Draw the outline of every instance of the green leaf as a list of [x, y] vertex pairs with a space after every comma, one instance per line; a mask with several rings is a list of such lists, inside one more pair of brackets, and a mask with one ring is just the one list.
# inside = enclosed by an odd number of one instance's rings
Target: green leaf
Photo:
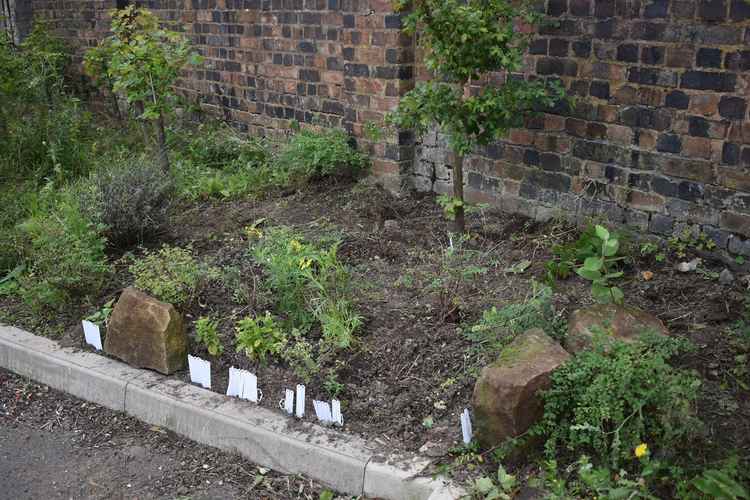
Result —
[[604, 256], [608, 257], [612, 257], [616, 255], [619, 249], [619, 240], [615, 239], [608, 239], [604, 241], [603, 248], [603, 252]]
[[612, 294], [609, 287], [603, 286], [599, 284], [593, 283], [591, 289], [592, 296], [597, 302], [605, 304], [611, 303], [613, 298]]
[[591, 281], [598, 280], [602, 277], [600, 271], [592, 270], [581, 267], [576, 270], [576, 273], [583, 278]]
[[515, 476], [507, 473], [502, 465], [499, 465], [497, 474], [500, 485], [503, 490], [507, 493], [511, 491], [516, 485], [516, 480]]
[[475, 482], [475, 489], [482, 494], [486, 495], [495, 488], [495, 485], [491, 478], [485, 476], [478, 478]]
[[596, 225], [595, 228], [595, 233], [597, 237], [603, 241], [605, 241], [609, 240], [610, 236], [610, 234], [608, 230], [604, 227], [600, 225]]
[[602, 268], [604, 263], [604, 259], [600, 257], [587, 257], [583, 264], [583, 268], [588, 270], [595, 271], [600, 271]]
[[618, 304], [622, 304], [624, 299], [624, 294], [622, 290], [617, 287], [613, 287], [609, 290], [611, 290], [612, 299], [614, 303]]
[[334, 498], [334, 493], [329, 490], [325, 490], [321, 492], [319, 496], [319, 500], [333, 500]]

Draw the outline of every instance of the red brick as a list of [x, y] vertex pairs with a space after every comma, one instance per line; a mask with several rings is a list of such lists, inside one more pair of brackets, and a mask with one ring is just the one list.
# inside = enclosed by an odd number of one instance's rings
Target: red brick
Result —
[[689, 157], [695, 157], [699, 158], [710, 159], [712, 155], [712, 140], [707, 138], [685, 136], [682, 139], [682, 150], [683, 154]]

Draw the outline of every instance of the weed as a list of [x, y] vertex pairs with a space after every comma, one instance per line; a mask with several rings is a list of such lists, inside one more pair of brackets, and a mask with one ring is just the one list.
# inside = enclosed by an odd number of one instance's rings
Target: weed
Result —
[[112, 299], [106, 303], [99, 309], [85, 318], [84, 319], [90, 322], [100, 325], [107, 325], [110, 316], [114, 308], [114, 303], [115, 299]]
[[288, 143], [284, 144], [274, 162], [272, 172], [274, 183], [279, 186], [285, 186], [298, 187], [311, 180], [329, 176], [356, 175], [363, 171], [367, 165], [366, 157], [350, 147], [348, 138], [344, 130], [326, 129], [319, 131], [304, 129], [293, 136]]
[[689, 226], [672, 234], [668, 241], [668, 246], [674, 253], [676, 257], [682, 259], [686, 257], [689, 250], [708, 251], [713, 251], [716, 247], [716, 243], [705, 233], [701, 231], [697, 231]]
[[[602, 256], [603, 242], [599, 236], [595, 225], [589, 225], [580, 235], [576, 241], [569, 243], [554, 245], [552, 251], [554, 257], [544, 264], [547, 271], [547, 280], [551, 286], [556, 279], [567, 279], [588, 257], [597, 257]], [[608, 231], [609, 239], [617, 242], [617, 252], [611, 257], [623, 257], [623, 252], [621, 243], [622, 237], [619, 233]]]
[[172, 247], [165, 245], [156, 253], [146, 250], [143, 257], [135, 262], [129, 267], [129, 271], [133, 274], [135, 287], [151, 294], [159, 300], [176, 305], [188, 303], [196, 296], [201, 286], [207, 281], [217, 276], [216, 270], [203, 265], [194, 259], [190, 247], [186, 248]]
[[329, 369], [327, 373], [323, 382], [323, 387], [331, 399], [338, 398], [345, 388], [344, 384], [340, 383], [338, 379], [338, 375], [337, 370], [333, 369]]
[[26, 272], [18, 278], [19, 292], [24, 301], [37, 310], [44, 308], [58, 309], [76, 299], [97, 294], [110, 270], [104, 251], [105, 240], [101, 233], [103, 228], [86, 218], [79, 210], [75, 189], [60, 193], [58, 201], [53, 201], [51, 206], [23, 222], [19, 227], [23, 240], [22, 254], [27, 266]]
[[693, 374], [673, 368], [667, 363], [668, 359], [685, 348], [685, 344], [673, 339], [647, 334], [641, 342], [627, 344], [620, 341], [604, 345], [598, 337], [593, 350], [580, 353], [552, 374], [552, 385], [543, 395], [545, 406], [543, 420], [533, 428], [532, 433], [546, 437], [545, 449], [550, 459], [562, 456], [566, 452], [589, 455], [599, 464], [617, 469], [631, 460], [633, 450], [643, 442], [665, 456], [676, 454], [681, 447], [688, 446], [700, 427], [694, 407], [700, 380]]
[[473, 498], [482, 498], [486, 500], [491, 500], [498, 499], [509, 500], [514, 497], [514, 492], [519, 485], [515, 476], [508, 474], [503, 466], [499, 465], [497, 470], [496, 479], [487, 476], [483, 476], [475, 480], [472, 486]]
[[621, 277], [623, 273], [618, 271], [613, 271], [614, 265], [623, 258], [617, 256], [620, 246], [620, 240], [601, 225], [596, 225], [595, 230], [596, 238], [601, 244], [595, 248], [595, 254], [586, 258], [581, 266], [576, 271], [578, 275], [592, 282], [591, 291], [593, 298], [600, 303], [613, 303], [621, 304], [624, 297], [622, 290], [618, 287], [612, 286], [610, 280]]
[[292, 329], [290, 344], [282, 353], [283, 359], [287, 362], [294, 373], [302, 380], [306, 383], [309, 383], [315, 375], [319, 374], [320, 368], [318, 362], [315, 358], [313, 345], [304, 338], [298, 329]]
[[249, 316], [239, 321], [236, 326], [236, 346], [237, 352], [244, 352], [250, 359], [264, 363], [269, 355], [277, 356], [287, 344], [287, 337], [270, 313], [267, 310], [264, 316], [259, 316], [254, 318]]
[[218, 330], [219, 325], [217, 321], [209, 317], [200, 317], [195, 324], [197, 340], [205, 346], [211, 356], [220, 356], [223, 351], [223, 346], [219, 337]]
[[465, 332], [466, 337], [474, 343], [475, 348], [492, 356], [496, 355], [519, 334], [533, 328], [540, 328], [552, 337], [560, 340], [565, 329], [564, 320], [556, 314], [551, 302], [552, 296], [552, 291], [550, 287], [532, 281], [532, 290], [529, 296], [522, 302], [509, 304], [499, 309], [495, 306], [483, 312], [482, 319]]

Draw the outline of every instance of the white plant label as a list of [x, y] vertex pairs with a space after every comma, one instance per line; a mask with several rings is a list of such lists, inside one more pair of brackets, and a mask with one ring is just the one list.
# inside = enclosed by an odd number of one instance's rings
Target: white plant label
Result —
[[191, 382], [198, 384], [207, 389], [211, 389], [211, 373], [210, 362], [188, 354], [188, 360]]
[[473, 436], [471, 420], [470, 415], [468, 409], [465, 409], [461, 416], [461, 423], [462, 435], [464, 444], [468, 445], [471, 441]]
[[305, 406], [305, 385], [297, 385], [296, 390], [295, 413], [296, 418], [301, 418], [304, 416]]
[[333, 423], [330, 405], [326, 402], [314, 400], [313, 403], [318, 420], [322, 423], [327, 424]]
[[331, 402], [331, 407], [332, 419], [333, 423], [339, 426], [343, 426], [343, 416], [341, 412], [341, 405], [339, 400], [333, 399]]
[[85, 339], [86, 343], [92, 346], [98, 350], [102, 350], [102, 346], [101, 337], [99, 326], [89, 321], [83, 320], [82, 323]]
[[282, 401], [283, 405], [282, 409], [289, 415], [293, 415], [294, 399], [295, 396], [293, 391], [289, 389], [285, 389], [285, 399]]
[[[229, 372], [229, 382], [227, 392], [227, 396], [234, 396], [257, 403], [262, 398], [262, 392], [258, 390], [257, 377], [252, 373], [245, 370], [230, 367]], [[259, 392], [261, 395], [259, 398]]]

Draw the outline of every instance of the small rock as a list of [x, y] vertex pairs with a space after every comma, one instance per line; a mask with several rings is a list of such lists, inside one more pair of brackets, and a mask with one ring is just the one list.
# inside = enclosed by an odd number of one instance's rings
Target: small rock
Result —
[[734, 276], [730, 270], [726, 268], [720, 273], [719, 278], [719, 282], [723, 285], [728, 285], [733, 283], [734, 281]]
[[104, 348], [105, 352], [137, 367], [153, 369], [165, 374], [170, 374], [184, 367], [187, 359], [188, 342], [182, 318], [172, 305], [160, 301], [132, 287], [128, 287], [122, 293], [110, 317]]
[[591, 347], [595, 334], [599, 332], [613, 338], [625, 341], [635, 341], [644, 333], [650, 331], [665, 335], [669, 334], [668, 330], [660, 320], [651, 314], [633, 307], [611, 304], [599, 304], [574, 311], [569, 318], [568, 334], [565, 339], [564, 347], [569, 353], [574, 354]]
[[691, 272], [696, 270], [698, 266], [701, 262], [701, 258], [696, 258], [688, 262], [682, 262], [676, 265], [676, 269], [681, 272], [685, 273], [686, 272]]
[[540, 419], [543, 413], [543, 402], [537, 391], [548, 389], [550, 382], [550, 374], [571, 356], [540, 329], [532, 329], [515, 338], [502, 352], [497, 361], [483, 369], [475, 385], [472, 400], [476, 436], [482, 446], [488, 448], [496, 446], [508, 439], [521, 435]]

